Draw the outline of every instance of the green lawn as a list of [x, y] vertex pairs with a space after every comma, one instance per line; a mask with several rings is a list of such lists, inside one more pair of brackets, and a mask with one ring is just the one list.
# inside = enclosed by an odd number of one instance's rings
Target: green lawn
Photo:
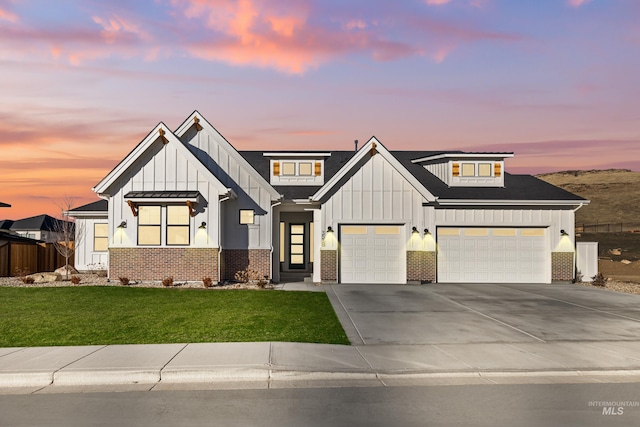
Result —
[[6, 288], [0, 288], [0, 347], [30, 346], [169, 343], [273, 341], [350, 344], [325, 293], [238, 290], [218, 291], [191, 289], [126, 288], [114, 287]]

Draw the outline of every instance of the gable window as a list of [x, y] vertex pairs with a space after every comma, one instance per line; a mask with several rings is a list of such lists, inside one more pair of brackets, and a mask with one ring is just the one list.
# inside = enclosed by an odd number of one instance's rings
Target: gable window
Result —
[[140, 205], [138, 208], [138, 245], [160, 246], [161, 242], [161, 206], [156, 206]]
[[310, 163], [299, 163], [299, 175], [304, 176], [311, 176], [312, 174], [312, 163], [308, 162]]
[[95, 223], [94, 226], [94, 235], [93, 250], [97, 252], [100, 251], [107, 251], [108, 247], [108, 224], [101, 223]]
[[482, 163], [478, 164], [478, 176], [483, 177], [490, 177], [492, 176], [491, 171], [491, 166], [493, 166], [489, 163]]
[[254, 224], [254, 210], [242, 209], [240, 211], [240, 224]]
[[470, 177], [475, 176], [475, 164], [473, 163], [463, 163], [462, 166], [462, 171], [461, 175], [464, 177]]
[[176, 205], [169, 205], [167, 208], [167, 245], [189, 245], [190, 241], [190, 212], [188, 206]]
[[296, 171], [295, 164], [294, 162], [283, 162], [282, 165], [282, 175], [287, 176], [294, 176]]

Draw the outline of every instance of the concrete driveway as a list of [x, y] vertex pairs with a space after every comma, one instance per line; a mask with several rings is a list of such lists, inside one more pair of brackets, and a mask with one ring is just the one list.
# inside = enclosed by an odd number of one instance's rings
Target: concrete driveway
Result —
[[566, 284], [553, 285], [513, 284], [430, 284], [418, 286], [386, 285], [339, 285], [327, 286], [327, 292], [350, 339], [354, 345], [401, 344], [540, 343], [559, 341], [640, 341], [640, 296]]

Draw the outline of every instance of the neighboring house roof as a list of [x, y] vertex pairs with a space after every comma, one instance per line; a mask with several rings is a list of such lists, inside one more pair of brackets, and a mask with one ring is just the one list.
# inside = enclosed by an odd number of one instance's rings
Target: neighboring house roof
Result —
[[16, 220], [12, 226], [11, 225], [11, 230], [18, 231], [56, 231], [56, 227], [63, 221], [45, 214], [37, 216]]
[[43, 241], [29, 238], [20, 236], [15, 234], [12, 234], [0, 231], [0, 241], [5, 241], [18, 242], [35, 244], [40, 243], [44, 243]]
[[99, 200], [76, 208], [69, 210], [70, 215], [71, 214], [79, 212], [104, 212], [108, 211], [108, 200]]
[[11, 205], [9, 204], [5, 204], [7, 203], [0, 202], [0, 207], [11, 207]]
[[13, 224], [15, 222], [12, 220], [0, 220], [0, 230], [9, 230]]

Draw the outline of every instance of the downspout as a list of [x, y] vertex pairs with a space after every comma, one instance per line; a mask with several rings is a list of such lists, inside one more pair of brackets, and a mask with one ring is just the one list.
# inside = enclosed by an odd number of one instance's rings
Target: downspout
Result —
[[580, 203], [580, 205], [572, 211], [574, 212], [574, 213], [578, 211], [576, 210], [578, 210], [584, 206], [584, 203]]
[[221, 234], [222, 226], [222, 217], [223, 219], [222, 210], [222, 202], [229, 200], [231, 198], [230, 191], [227, 195], [219, 199], [218, 214], [219, 217], [217, 223], [218, 221], [218, 260], [217, 264], [218, 276], [218, 283], [221, 283], [222, 280], [221, 275], [221, 264], [222, 242]]
[[270, 209], [269, 233], [270, 239], [270, 249], [269, 266], [269, 270], [271, 277], [271, 281], [273, 281], [273, 254], [274, 250], [273, 239], [273, 223], [274, 219], [273, 214], [273, 208], [283, 203], [280, 201], [271, 204]]

